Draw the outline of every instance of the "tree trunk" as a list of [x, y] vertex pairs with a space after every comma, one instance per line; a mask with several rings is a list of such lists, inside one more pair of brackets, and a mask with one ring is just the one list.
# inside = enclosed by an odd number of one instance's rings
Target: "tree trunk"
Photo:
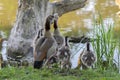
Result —
[[60, 17], [63, 14], [73, 10], [75, 10], [79, 8], [82, 8], [85, 4], [86, 0], [62, 0], [61, 2], [51, 3], [50, 4], [49, 0], [19, 0], [18, 3], [19, 3], [17, 15], [16, 21], [13, 28], [12, 27], [11, 33], [8, 40], [8, 51], [7, 49], [8, 56], [15, 58], [15, 57], [19, 55], [23, 55], [23, 56], [29, 53], [29, 50], [31, 46], [32, 41], [36, 34], [39, 29], [44, 28], [44, 25], [46, 17], [49, 15], [57, 12], [59, 15]]

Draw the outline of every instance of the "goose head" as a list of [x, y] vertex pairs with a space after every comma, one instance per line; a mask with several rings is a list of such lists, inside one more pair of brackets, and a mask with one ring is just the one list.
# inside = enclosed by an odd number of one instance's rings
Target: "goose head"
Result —
[[57, 21], [59, 17], [57, 12], [56, 14], [55, 12], [54, 16], [54, 20]]
[[49, 22], [51, 25], [54, 21], [54, 16], [53, 15], [49, 15], [46, 19], [46, 22]]

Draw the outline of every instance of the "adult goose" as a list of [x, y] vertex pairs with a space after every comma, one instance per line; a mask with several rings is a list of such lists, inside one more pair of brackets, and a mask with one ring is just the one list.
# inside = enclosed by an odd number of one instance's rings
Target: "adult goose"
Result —
[[56, 52], [56, 46], [57, 44], [50, 31], [50, 25], [52, 24], [54, 17], [55, 16], [49, 15], [46, 20], [45, 25], [45, 29], [44, 36], [43, 37], [45, 38], [41, 40], [41, 38], [36, 45], [38, 45], [40, 46], [36, 46], [36, 48], [34, 54], [35, 54], [34, 59], [34, 68], [38, 69], [42, 67], [43, 61], [46, 57], [48, 57]]
[[54, 34], [53, 35], [58, 45], [58, 49], [59, 48], [64, 44], [64, 39], [62, 35], [60, 33], [58, 26], [58, 19], [59, 17], [57, 13], [55, 13], [54, 16]]

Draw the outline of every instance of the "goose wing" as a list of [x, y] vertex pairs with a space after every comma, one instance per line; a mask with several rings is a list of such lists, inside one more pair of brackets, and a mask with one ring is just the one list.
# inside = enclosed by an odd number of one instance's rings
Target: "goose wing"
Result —
[[43, 37], [39, 39], [36, 41], [35, 48], [35, 50], [39, 50], [39, 49], [45, 40], [45, 37]]
[[50, 38], [45, 38], [42, 42], [42, 39], [40, 44], [42, 45], [38, 46], [38, 47], [36, 51], [37, 56], [36, 57], [37, 60], [43, 60], [47, 55], [48, 50], [52, 47], [53, 43], [53, 40]]

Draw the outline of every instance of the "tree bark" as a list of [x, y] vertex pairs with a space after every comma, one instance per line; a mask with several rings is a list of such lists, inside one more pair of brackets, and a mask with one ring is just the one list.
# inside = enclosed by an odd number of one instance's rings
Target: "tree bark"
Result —
[[85, 6], [85, 2], [88, 0], [62, 0], [64, 1], [54, 3], [53, 5], [54, 5], [53, 9], [55, 13], [58, 13], [59, 15], [60, 16], [65, 13], [75, 10], [76, 10]]
[[51, 14], [58, 13], [59, 15], [60, 16], [65, 13], [69, 12], [70, 11], [77, 10], [75, 9], [82, 8], [85, 4], [86, 0], [63, 0], [60, 2], [50, 3], [49, 0], [19, 0], [18, 3], [19, 3], [18, 8], [16, 21], [13, 28], [12, 28], [8, 41], [8, 48], [7, 50], [8, 56], [15, 58], [16, 56], [20, 55], [24, 56], [29, 53], [29, 52], [31, 45], [32, 41], [36, 34], [39, 29], [44, 28], [44, 25], [46, 17]]

